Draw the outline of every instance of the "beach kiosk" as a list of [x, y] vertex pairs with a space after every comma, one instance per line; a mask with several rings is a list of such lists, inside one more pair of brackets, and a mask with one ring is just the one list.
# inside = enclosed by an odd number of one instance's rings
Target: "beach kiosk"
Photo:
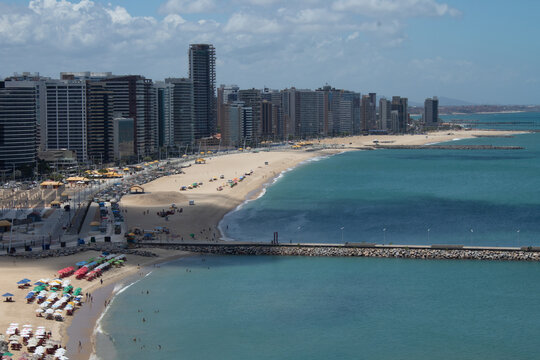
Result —
[[143, 194], [144, 192], [144, 188], [138, 185], [134, 185], [130, 187], [130, 194]]
[[92, 232], [96, 232], [100, 231], [100, 227], [101, 223], [97, 221], [92, 221], [90, 224], [91, 230]]
[[7, 220], [1, 220], [0, 223], [0, 233], [5, 232], [6, 232], [10, 231], [11, 227], [11, 223]]

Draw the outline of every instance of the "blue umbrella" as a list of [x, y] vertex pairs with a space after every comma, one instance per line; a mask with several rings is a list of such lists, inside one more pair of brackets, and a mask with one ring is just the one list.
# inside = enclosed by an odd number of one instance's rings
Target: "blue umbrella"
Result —
[[88, 262], [84, 261], [80, 261], [82, 262], [80, 262], [76, 263], [76, 266], [80, 267], [78, 266], [83, 266]]
[[10, 293], [6, 293], [1, 296], [5, 297], [13, 297], [14, 295]]
[[37, 281], [39, 282], [34, 283], [34, 285], [39, 286], [44, 285], [44, 283]]
[[28, 279], [23, 279], [18, 282], [16, 283], [19, 284], [25, 284], [31, 281]]
[[29, 299], [34, 297], [35, 295], [36, 294], [32, 292], [30, 293], [26, 296], [26, 299]]

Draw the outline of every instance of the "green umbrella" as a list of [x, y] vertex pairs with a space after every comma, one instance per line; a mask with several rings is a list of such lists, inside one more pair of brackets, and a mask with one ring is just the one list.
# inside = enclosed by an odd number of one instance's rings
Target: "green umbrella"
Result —
[[8, 356], [9, 357], [13, 356], [13, 354], [9, 352], [7, 352], [2, 355], [4, 356]]

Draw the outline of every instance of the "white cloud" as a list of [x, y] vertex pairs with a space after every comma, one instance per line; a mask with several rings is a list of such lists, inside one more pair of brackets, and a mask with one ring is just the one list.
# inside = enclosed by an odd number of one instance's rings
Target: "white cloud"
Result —
[[337, 11], [342, 11], [346, 12], [350, 11], [367, 16], [378, 16], [391, 14], [399, 17], [420, 16], [446, 16], [444, 15], [456, 16], [460, 14], [459, 10], [455, 9], [444, 3], [439, 3], [434, 0], [338, 0], [333, 3], [332, 8]]
[[[117, 2], [105, 5], [98, 1], [80, 0], [31, 0], [26, 7], [0, 4], [0, 42], [3, 76], [15, 71], [39, 71], [45, 75], [56, 76], [61, 71], [111, 71], [118, 74], [126, 73], [141, 74], [156, 79], [187, 75], [187, 51], [189, 43], [212, 43], [216, 46], [218, 62], [218, 82], [234, 82], [246, 87], [259, 86], [263, 80], [269, 86], [289, 86], [316, 87], [327, 81], [333, 85], [359, 90], [365, 81], [375, 81], [376, 76], [388, 76], [388, 68], [401, 68], [400, 64], [388, 63], [381, 54], [386, 47], [405, 46], [407, 18], [403, 12], [432, 16], [451, 15], [451, 10], [432, 0], [403, 0], [399, 2], [406, 10], [394, 8], [396, 1], [342, 0], [331, 2], [320, 0], [166, 0], [159, 9], [163, 16], [149, 17], [136, 16]], [[366, 16], [351, 5], [364, 5], [373, 15]], [[417, 65], [411, 62], [410, 67], [416, 69]]]
[[231, 16], [226, 24], [223, 29], [225, 32], [232, 33], [244, 32], [249, 33], [272, 34], [280, 32], [282, 28], [276, 20], [271, 20], [264, 18], [259, 17], [255, 15], [243, 13], [236, 13]]
[[174, 13], [201, 13], [211, 11], [215, 9], [217, 5], [214, 0], [167, 0], [160, 8], [160, 12], [165, 14]]

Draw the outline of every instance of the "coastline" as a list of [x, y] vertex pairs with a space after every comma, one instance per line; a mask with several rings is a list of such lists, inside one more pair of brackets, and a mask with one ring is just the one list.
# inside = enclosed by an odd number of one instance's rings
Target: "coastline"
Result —
[[[87, 360], [93, 358], [96, 352], [96, 342], [97, 328], [99, 322], [106, 313], [108, 307], [113, 301], [118, 292], [145, 277], [151, 272], [153, 266], [180, 259], [194, 254], [182, 251], [163, 250], [152, 248], [151, 251], [158, 254], [158, 257], [147, 258], [149, 260], [140, 262], [134, 267], [128, 271], [117, 274], [109, 279], [108, 283], [103, 285], [96, 281], [97, 288], [92, 292], [92, 303], [87, 306], [82, 307], [79, 311], [75, 312], [73, 318], [69, 324], [63, 328], [62, 339], [66, 338], [67, 352], [67, 356], [73, 360]], [[76, 351], [79, 340], [82, 345], [80, 350]]]
[[[183, 238], [188, 239], [191, 232], [196, 235], [189, 241], [219, 241], [223, 236], [218, 226], [225, 216], [243, 204], [264, 195], [265, 190], [286, 173], [300, 165], [316, 158], [330, 156], [347, 151], [370, 149], [376, 139], [398, 145], [420, 145], [472, 138], [476, 135], [509, 135], [522, 134], [527, 132], [482, 130], [441, 131], [422, 135], [361, 136], [325, 139], [317, 143], [331, 148], [308, 152], [300, 150], [233, 154], [209, 158], [207, 165], [195, 165], [185, 169], [186, 174], [166, 176], [143, 185], [147, 193], [140, 195], [129, 195], [123, 198], [120, 204], [125, 213], [126, 225], [150, 230], [156, 226], [165, 226], [171, 229], [171, 238], [177, 241]], [[17, 292], [17, 311], [11, 313], [5, 305], [0, 304], [0, 326], [6, 328], [10, 322], [28, 323], [52, 328], [54, 336], [61, 337], [63, 344], [84, 343], [81, 352], [71, 352], [77, 348], [68, 345], [68, 356], [73, 359], [88, 359], [94, 352], [96, 337], [94, 331], [97, 322], [105, 309], [103, 303], [115, 295], [114, 288], [142, 270], [146, 271], [150, 266], [177, 259], [192, 254], [187, 252], [151, 248], [159, 257], [146, 258], [130, 255], [125, 267], [107, 272], [103, 275], [104, 285], [97, 281], [92, 283], [82, 280], [83, 292], [95, 293], [101, 300], [96, 301], [97, 313], [87, 316], [80, 310], [75, 312], [73, 318], [68, 317], [62, 324], [34, 317], [33, 306], [25, 304], [22, 296]], [[0, 258], [0, 270], [6, 270], [0, 284], [6, 291], [16, 288], [15, 281], [26, 276], [34, 281], [60, 269], [91, 257], [92, 253], [84, 252], [71, 256], [28, 261], [5, 257]], [[207, 180], [214, 176], [225, 175], [226, 179], [240, 176], [250, 170], [255, 171], [236, 187], [217, 192], [214, 184], [208, 185]], [[181, 215], [175, 215], [168, 221], [155, 215], [157, 211], [168, 208], [172, 203], [185, 210]], [[204, 186], [185, 192], [179, 192], [179, 186], [203, 180]], [[188, 201], [194, 199], [196, 205], [188, 206]], [[162, 236], [159, 240], [166, 240], [170, 238]], [[75, 328], [85, 328], [81, 332]], [[216, 230], [220, 236], [215, 238]]]

